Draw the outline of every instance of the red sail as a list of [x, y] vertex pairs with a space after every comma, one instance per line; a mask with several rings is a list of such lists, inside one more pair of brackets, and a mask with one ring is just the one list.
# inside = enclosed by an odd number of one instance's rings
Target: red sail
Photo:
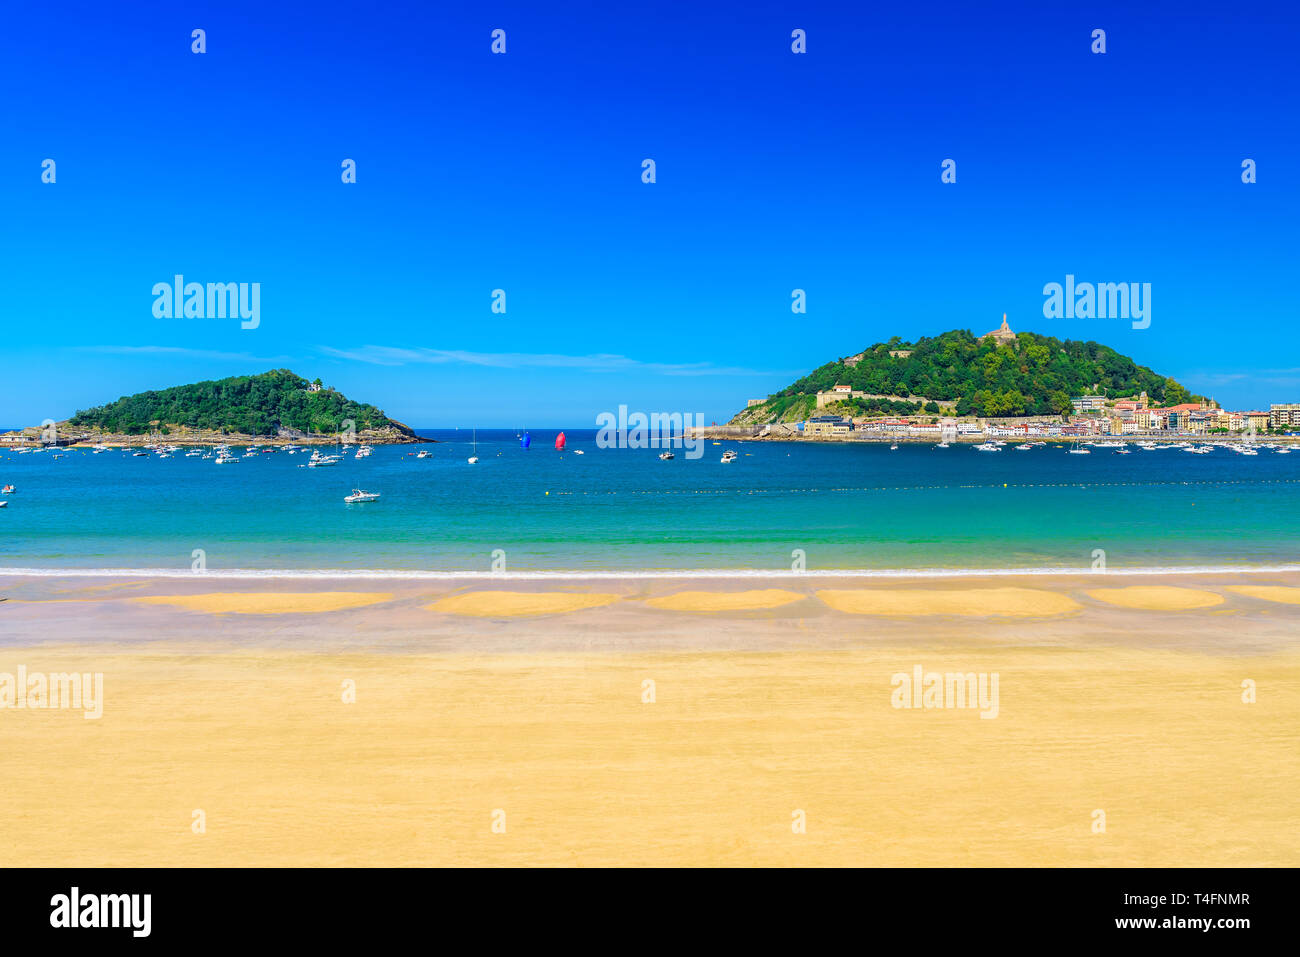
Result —
[[565, 448], [566, 439], [565, 435], [562, 431], [557, 437], [555, 443], [555, 449], [561, 451]]

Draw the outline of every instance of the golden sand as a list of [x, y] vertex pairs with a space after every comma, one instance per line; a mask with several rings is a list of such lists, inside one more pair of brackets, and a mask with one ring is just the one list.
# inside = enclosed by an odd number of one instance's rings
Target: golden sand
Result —
[[1090, 597], [1100, 601], [1130, 609], [1162, 611], [1180, 611], [1212, 607], [1223, 603], [1225, 599], [1219, 594], [1202, 590], [1170, 586], [1133, 586], [1129, 587], [1093, 589], [1086, 592]]
[[1288, 604], [1300, 604], [1300, 588], [1281, 586], [1229, 586], [1227, 590], [1239, 594], [1258, 599]]
[[425, 606], [436, 611], [464, 616], [500, 618], [557, 614], [604, 606], [619, 600], [618, 595], [601, 593], [484, 591], [473, 591], [447, 597]]
[[[90, 722], [74, 711], [0, 711], [0, 754], [34, 756], [0, 790], [0, 854], [9, 866], [867, 865], [872, 866], [1300, 866], [1300, 654], [1236, 657], [1153, 650], [1072, 651], [1001, 646], [953, 650], [888, 647], [861, 651], [766, 653], [432, 655], [267, 653], [184, 654], [23, 649], [28, 671], [103, 671], [104, 717]], [[1000, 673], [999, 717], [987, 721], [971, 710], [901, 710], [891, 707], [892, 674], [931, 669]], [[1259, 683], [1258, 703], [1241, 701], [1244, 679]], [[0, 671], [13, 672], [18, 659], [3, 651]], [[793, 833], [792, 815], [806, 815], [806, 833]], [[1105, 812], [1105, 833], [1092, 832], [1096, 810]]]
[[648, 599], [645, 604], [655, 609], [695, 612], [710, 612], [772, 609], [803, 600], [806, 596], [801, 593], [780, 589], [753, 590], [725, 592], [703, 591], [686, 591]]
[[1067, 595], [1038, 589], [1005, 587], [1001, 588], [930, 589], [889, 590], [885, 589], [820, 590], [815, 593], [819, 599], [835, 610], [848, 613], [891, 616], [956, 615], [981, 616], [1049, 616], [1074, 611], [1081, 606]]
[[161, 595], [136, 597], [128, 600], [139, 603], [170, 605], [188, 610], [212, 613], [267, 614], [314, 613], [362, 607], [388, 601], [394, 597], [391, 593], [367, 592], [342, 592], [323, 591], [302, 593], [270, 593], [256, 592]]

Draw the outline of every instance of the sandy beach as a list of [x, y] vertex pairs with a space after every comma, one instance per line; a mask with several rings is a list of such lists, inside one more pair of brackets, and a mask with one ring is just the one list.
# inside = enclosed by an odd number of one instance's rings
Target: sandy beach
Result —
[[[1300, 574], [1100, 575], [880, 580], [787, 575], [764, 579], [437, 580], [0, 577], [0, 696], [5, 673], [103, 673], [102, 716], [90, 721], [77, 709], [0, 707], [0, 745], [10, 757], [29, 755], [0, 794], [0, 850], [12, 865], [683, 865], [1299, 865], [1297, 774], [1300, 770]], [[998, 676], [996, 709], [968, 706], [899, 706], [898, 685], [920, 672]]]

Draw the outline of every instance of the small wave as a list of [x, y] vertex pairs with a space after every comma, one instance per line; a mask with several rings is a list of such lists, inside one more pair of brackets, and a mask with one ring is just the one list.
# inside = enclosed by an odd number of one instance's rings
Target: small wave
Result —
[[319, 579], [443, 581], [462, 580], [486, 581], [696, 579], [765, 579], [858, 578], [862, 579], [1057, 576], [1181, 576], [1228, 574], [1268, 574], [1300, 572], [1300, 564], [1272, 565], [1158, 566], [1110, 567], [1104, 572], [1088, 567], [816, 569], [797, 572], [786, 569], [711, 569], [548, 570], [496, 572], [473, 570], [303, 569], [212, 569], [202, 572], [172, 568], [54, 568], [0, 567], [0, 577], [69, 578], [255, 579]]

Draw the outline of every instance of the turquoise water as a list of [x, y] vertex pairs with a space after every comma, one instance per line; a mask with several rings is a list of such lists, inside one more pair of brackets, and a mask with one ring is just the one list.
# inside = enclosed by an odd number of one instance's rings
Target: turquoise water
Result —
[[[61, 455], [0, 453], [0, 482], [19, 487], [0, 514], [0, 569], [160, 569], [189, 574], [194, 549], [204, 550], [208, 572], [307, 570], [488, 573], [493, 550], [502, 549], [508, 572], [664, 572], [789, 570], [792, 550], [804, 550], [807, 570], [935, 570], [1088, 568], [1101, 548], [1109, 568], [1269, 567], [1300, 559], [1300, 454], [1243, 456], [1224, 450], [1201, 456], [1172, 451], [1068, 455], [1062, 446], [984, 454], [972, 448], [794, 443], [705, 443], [703, 459], [659, 461], [656, 450], [598, 449], [594, 432], [568, 430], [569, 452], [553, 451], [554, 433], [534, 433], [532, 449], [520, 450], [514, 432], [478, 432], [479, 465], [468, 465], [469, 432], [428, 431], [440, 444], [375, 448], [372, 457], [317, 469], [300, 468], [308, 456], [277, 453], [218, 467], [212, 460], [66, 451]], [[378, 503], [346, 506], [341, 499], [355, 486], [382, 493]], [[719, 464], [723, 447], [741, 453], [735, 464]], [[432, 458], [416, 460], [418, 449], [430, 449]]]

